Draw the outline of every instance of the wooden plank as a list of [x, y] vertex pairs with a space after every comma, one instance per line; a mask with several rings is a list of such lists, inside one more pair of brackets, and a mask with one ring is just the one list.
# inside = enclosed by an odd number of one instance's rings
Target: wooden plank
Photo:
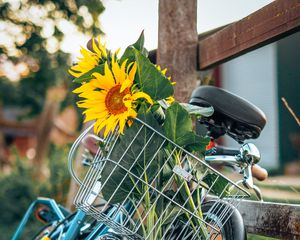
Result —
[[167, 75], [172, 76], [172, 80], [176, 82], [175, 89], [175, 98], [182, 102], [187, 102], [193, 90], [197, 85], [197, 47], [198, 43], [197, 28], [197, 0], [159, 0], [159, 30], [158, 41], [157, 62], [163, 69], [168, 68]]
[[245, 200], [240, 203], [238, 209], [243, 217], [246, 228], [248, 233], [252, 233], [272, 237], [276, 237], [282, 239], [300, 239], [300, 205], [286, 204], [251, 201]]
[[277, 0], [244, 18], [199, 41], [199, 70], [207, 69], [253, 50], [280, 39], [295, 32], [300, 30], [300, 0]]
[[0, 117], [0, 129], [5, 130], [3, 129], [8, 129], [12, 131], [20, 132], [22, 131], [27, 132], [28, 136], [29, 135], [35, 134], [36, 130], [36, 126], [37, 122], [36, 120], [24, 121], [16, 121], [4, 119]]

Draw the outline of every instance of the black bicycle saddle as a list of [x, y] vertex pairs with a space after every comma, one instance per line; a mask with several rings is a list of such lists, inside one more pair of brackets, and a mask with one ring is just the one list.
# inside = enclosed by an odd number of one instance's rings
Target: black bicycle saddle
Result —
[[191, 97], [190, 104], [201, 106], [213, 106], [214, 110], [214, 114], [211, 116], [202, 120], [207, 126], [212, 137], [216, 138], [222, 135], [227, 134], [239, 142], [243, 142], [245, 139], [256, 138], [259, 136], [266, 123], [266, 116], [260, 109], [244, 99], [223, 89], [212, 86], [201, 86], [194, 90]]

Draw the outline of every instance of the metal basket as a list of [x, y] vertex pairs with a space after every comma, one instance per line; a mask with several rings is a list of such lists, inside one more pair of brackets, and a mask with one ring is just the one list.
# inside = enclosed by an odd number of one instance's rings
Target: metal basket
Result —
[[[133, 125], [127, 130], [125, 135], [110, 134], [100, 145], [83, 181], [78, 180], [73, 170], [72, 163], [73, 156], [83, 137], [91, 130], [92, 126], [82, 133], [72, 146], [69, 157], [69, 168], [73, 177], [81, 185], [74, 202], [75, 206], [105, 224], [116, 233], [124, 236], [128, 239], [214, 239], [218, 234], [240, 201], [235, 200], [250, 196], [245, 190], [192, 154], [168, 139], [152, 127], [137, 118]], [[206, 213], [202, 213], [201, 207], [212, 198], [214, 202]], [[211, 218], [211, 212], [218, 216], [218, 221]], [[99, 202], [104, 203], [99, 207]]]

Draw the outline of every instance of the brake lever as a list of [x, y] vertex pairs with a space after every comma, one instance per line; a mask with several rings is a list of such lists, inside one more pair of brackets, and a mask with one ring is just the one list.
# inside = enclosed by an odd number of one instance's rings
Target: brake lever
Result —
[[253, 184], [253, 179], [251, 170], [251, 166], [249, 165], [245, 168], [244, 168], [243, 172], [244, 178], [243, 183], [247, 188], [252, 189], [253, 189], [254, 183]]
[[242, 185], [244, 186], [248, 189], [253, 189], [256, 195], [256, 196], [260, 202], [263, 202], [263, 199], [261, 191], [254, 183], [251, 188], [249, 185], [248, 186], [245, 180], [244, 178], [244, 180], [240, 180], [236, 182], [236, 185], [244, 184]]
[[248, 165], [244, 170], [244, 179], [241, 181], [245, 187], [249, 189], [253, 189], [259, 201], [263, 202], [262, 195], [261, 191], [258, 186], [257, 186], [253, 183], [253, 179], [252, 174], [251, 165]]
[[253, 189], [256, 194], [257, 197], [259, 201], [263, 202], [262, 194], [260, 189], [255, 185], [253, 185]]

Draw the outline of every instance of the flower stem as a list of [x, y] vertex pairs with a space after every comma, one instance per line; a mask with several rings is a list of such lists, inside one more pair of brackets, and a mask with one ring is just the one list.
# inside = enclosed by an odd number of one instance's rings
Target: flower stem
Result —
[[[196, 214], [199, 218], [203, 220], [203, 216], [200, 204], [200, 202], [197, 203], [199, 203], [199, 207], [197, 208], [192, 197], [192, 195], [190, 191], [190, 189], [187, 182], [178, 177], [175, 178], [175, 179], [178, 186], [181, 186], [182, 182], [184, 185], [185, 194], [182, 194], [183, 199], [187, 194], [188, 199], [189, 207], [192, 212], [192, 213], [196, 213]], [[205, 225], [201, 220], [197, 219], [197, 223], [200, 227], [200, 232], [201, 236], [204, 236], [206, 240], [208, 236], [207, 230]], [[185, 213], [194, 231], [197, 231], [197, 227], [195, 225], [193, 219], [194, 219], [192, 216], [192, 219], [187, 212]], [[176, 165], [181, 166], [181, 161], [180, 161], [182, 153], [181, 151], [176, 153], [175, 161]]]

